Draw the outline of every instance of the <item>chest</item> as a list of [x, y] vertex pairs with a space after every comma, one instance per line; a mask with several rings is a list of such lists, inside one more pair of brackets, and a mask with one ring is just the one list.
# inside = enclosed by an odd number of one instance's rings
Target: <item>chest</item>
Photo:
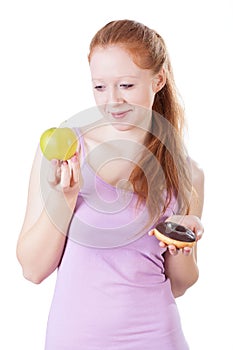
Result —
[[128, 146], [123, 142], [121, 140], [108, 142], [99, 143], [93, 140], [87, 138], [85, 141], [85, 148], [86, 158], [85, 160], [97, 175], [104, 181], [109, 184], [113, 186], [125, 187], [130, 185], [128, 181], [131, 173], [135, 166], [135, 150], [132, 146], [128, 145]]

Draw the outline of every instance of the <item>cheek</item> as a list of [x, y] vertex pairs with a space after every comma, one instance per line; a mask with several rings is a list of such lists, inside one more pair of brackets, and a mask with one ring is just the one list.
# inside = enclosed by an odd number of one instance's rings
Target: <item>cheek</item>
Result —
[[106, 103], [105, 98], [103, 93], [99, 93], [95, 91], [94, 92], [94, 98], [97, 106], [98, 105], [102, 105]]
[[152, 89], [148, 91], [147, 98], [148, 107], [151, 109], [154, 101], [155, 95], [155, 91], [154, 93], [153, 89]]
[[154, 95], [153, 91], [141, 91], [139, 94], [135, 95], [133, 101], [135, 105], [139, 105], [146, 108], [151, 109], [153, 104], [155, 93]]

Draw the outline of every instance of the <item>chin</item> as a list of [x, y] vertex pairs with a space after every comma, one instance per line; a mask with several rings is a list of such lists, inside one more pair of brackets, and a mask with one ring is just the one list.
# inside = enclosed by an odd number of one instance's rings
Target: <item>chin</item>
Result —
[[113, 128], [119, 131], [127, 131], [131, 130], [136, 126], [128, 123], [112, 122], [111, 124]]

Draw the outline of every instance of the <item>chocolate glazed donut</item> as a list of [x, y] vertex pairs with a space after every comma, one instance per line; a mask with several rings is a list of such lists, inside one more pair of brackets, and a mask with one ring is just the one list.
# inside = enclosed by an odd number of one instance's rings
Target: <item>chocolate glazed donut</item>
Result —
[[170, 221], [166, 221], [168, 222], [163, 222], [157, 225], [154, 229], [154, 234], [157, 238], [159, 240], [163, 242], [168, 245], [174, 245], [178, 248], [191, 247], [195, 244], [196, 238], [196, 237], [193, 231], [186, 227]]

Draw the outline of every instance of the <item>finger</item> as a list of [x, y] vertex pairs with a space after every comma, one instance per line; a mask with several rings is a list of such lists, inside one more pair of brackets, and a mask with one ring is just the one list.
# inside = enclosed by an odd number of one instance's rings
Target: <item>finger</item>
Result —
[[183, 249], [183, 253], [186, 257], [187, 256], [191, 255], [192, 251], [192, 248], [188, 247], [184, 247]]
[[63, 189], [65, 189], [69, 187], [70, 187], [70, 169], [67, 161], [63, 161], [61, 165], [61, 177], [60, 184]]
[[168, 245], [168, 249], [170, 253], [170, 254], [174, 256], [178, 254], [178, 248], [177, 250], [176, 246], [172, 245]]
[[153, 236], [154, 234], [154, 230], [153, 229], [149, 231], [148, 234], [149, 236]]
[[167, 247], [167, 246], [164, 242], [160, 241], [159, 244], [160, 247], [163, 248]]
[[204, 229], [199, 229], [195, 232], [196, 234], [196, 240], [198, 240], [202, 238], [204, 231]]
[[52, 185], [56, 185], [59, 181], [59, 171], [60, 165], [58, 160], [56, 159], [52, 159], [50, 163], [48, 175], [48, 182]]
[[79, 182], [80, 170], [80, 166], [79, 159], [77, 154], [75, 154], [71, 159], [70, 165], [71, 164], [72, 175], [72, 179], [74, 183], [78, 183]]

